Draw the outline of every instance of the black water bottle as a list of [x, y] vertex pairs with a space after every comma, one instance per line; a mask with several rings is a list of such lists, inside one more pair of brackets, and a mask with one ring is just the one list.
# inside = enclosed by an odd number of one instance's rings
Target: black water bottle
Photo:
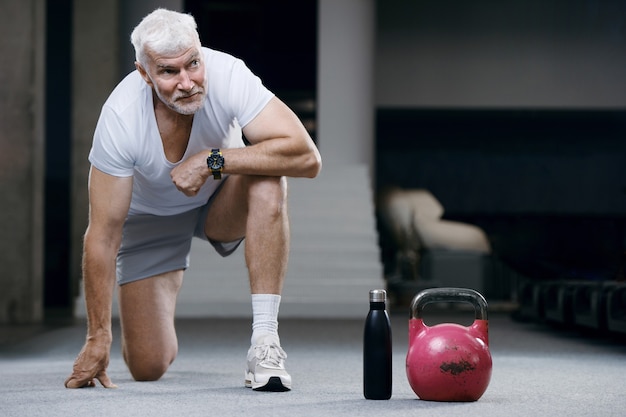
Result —
[[364, 333], [363, 366], [363, 384], [365, 398], [375, 400], [387, 400], [391, 398], [392, 388], [392, 348], [390, 320], [385, 307], [386, 301], [386, 290], [371, 290], [369, 294], [370, 310], [365, 322]]

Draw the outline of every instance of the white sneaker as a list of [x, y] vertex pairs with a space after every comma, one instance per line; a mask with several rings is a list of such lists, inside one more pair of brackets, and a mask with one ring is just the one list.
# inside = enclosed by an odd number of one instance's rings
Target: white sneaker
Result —
[[259, 339], [256, 345], [252, 345], [248, 351], [247, 360], [247, 367], [245, 381], [245, 386], [257, 391], [264, 391], [281, 392], [291, 390], [291, 377], [286, 371], [284, 365], [284, 360], [288, 357], [281, 347], [278, 336], [268, 335]]

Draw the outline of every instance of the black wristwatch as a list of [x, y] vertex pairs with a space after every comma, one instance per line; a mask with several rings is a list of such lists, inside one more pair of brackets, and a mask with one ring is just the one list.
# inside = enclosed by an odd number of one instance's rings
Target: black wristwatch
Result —
[[221, 175], [224, 165], [224, 158], [222, 154], [219, 149], [212, 149], [210, 154], [207, 158], [207, 165], [213, 175], [213, 178], [216, 180], [221, 179]]

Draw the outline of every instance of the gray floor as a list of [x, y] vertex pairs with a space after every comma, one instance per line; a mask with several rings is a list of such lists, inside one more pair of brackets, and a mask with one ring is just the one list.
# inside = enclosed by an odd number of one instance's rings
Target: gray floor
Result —
[[[42, 329], [0, 327], [2, 334], [0, 349], [0, 416], [282, 416], [504, 416], [625, 416], [626, 344], [604, 338], [586, 337], [576, 332], [555, 331], [542, 325], [517, 323], [504, 314], [492, 314], [490, 318], [490, 343], [494, 366], [490, 386], [482, 398], [474, 403], [437, 403], [418, 400], [408, 384], [404, 371], [404, 362], [407, 349], [407, 316], [393, 313], [394, 357], [394, 384], [392, 400], [386, 401], [368, 401], [362, 397], [362, 320], [281, 320], [280, 330], [283, 345], [289, 356], [287, 364], [294, 381], [293, 391], [286, 393], [257, 393], [243, 387], [243, 364], [249, 341], [249, 321], [237, 319], [183, 319], [178, 322], [180, 349], [179, 357], [162, 380], [150, 383], [140, 383], [132, 381], [121, 359], [117, 336], [108, 373], [119, 388], [115, 390], [96, 388], [69, 391], [62, 386], [84, 338], [85, 323]], [[452, 320], [433, 316], [432, 322]], [[115, 326], [115, 336], [119, 335], [119, 328]]]

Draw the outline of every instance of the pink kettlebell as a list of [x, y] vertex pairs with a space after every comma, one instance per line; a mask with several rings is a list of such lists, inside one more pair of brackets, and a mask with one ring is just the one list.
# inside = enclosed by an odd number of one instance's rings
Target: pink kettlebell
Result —
[[[420, 399], [430, 401], [445, 401], [454, 402], [478, 400], [486, 390], [490, 381], [492, 369], [492, 360], [488, 345], [487, 303], [483, 296], [474, 290], [459, 288], [434, 288], [421, 291], [415, 296], [411, 305], [411, 316], [409, 322], [409, 348], [406, 360], [406, 371], [410, 386]], [[427, 327], [422, 318], [422, 310], [427, 304], [436, 302], [460, 302], [471, 303], [475, 310], [475, 320], [471, 326], [467, 327], [454, 323], [444, 323]]]

